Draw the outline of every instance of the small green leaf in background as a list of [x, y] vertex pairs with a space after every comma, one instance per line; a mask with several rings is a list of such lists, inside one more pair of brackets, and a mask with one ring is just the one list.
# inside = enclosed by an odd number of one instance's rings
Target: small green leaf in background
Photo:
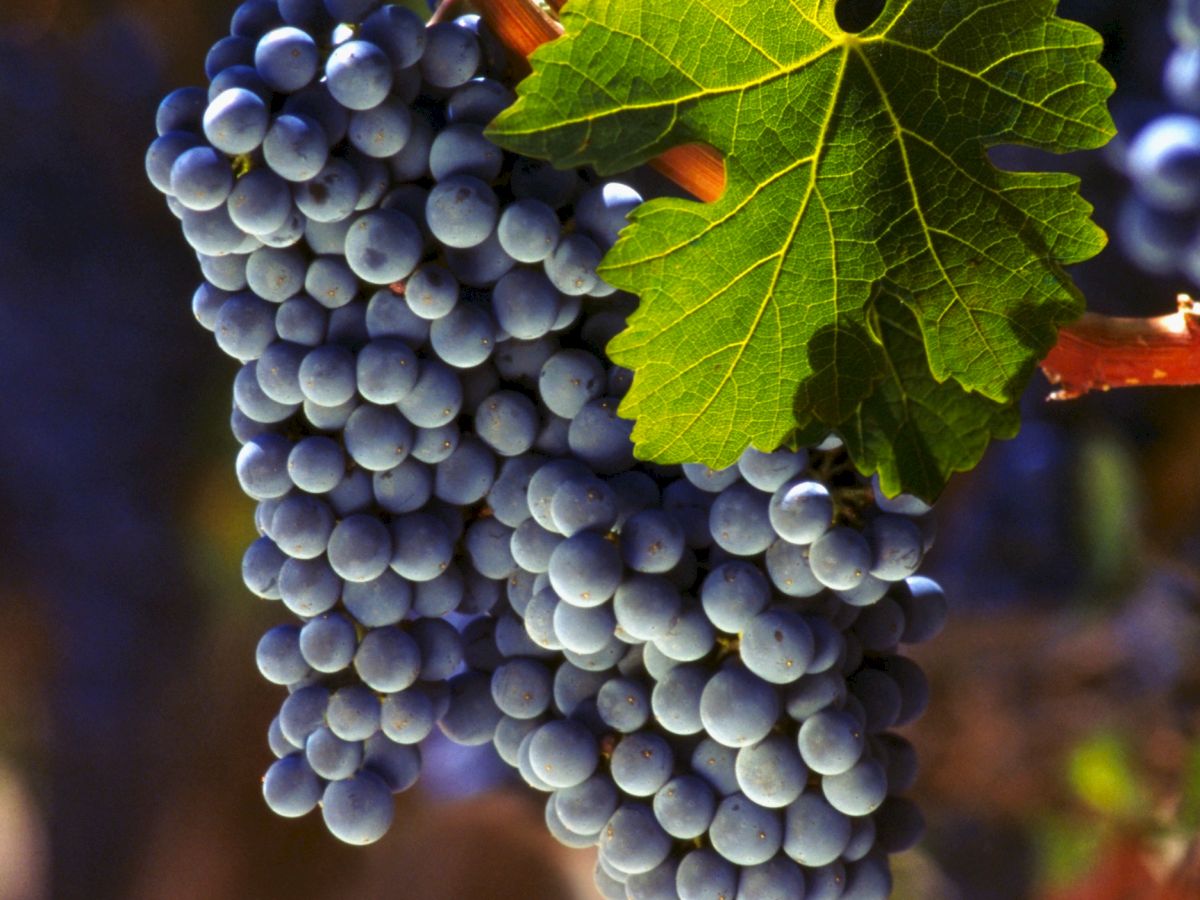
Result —
[[[711, 205], [669, 198], [645, 203], [604, 262], [605, 279], [640, 296], [641, 305], [608, 349], [612, 360], [636, 371], [620, 413], [637, 419], [633, 435], [641, 458], [728, 465], [746, 445], [776, 448], [799, 426], [859, 430], [851, 449], [860, 465], [880, 470], [883, 485], [933, 498], [951, 472], [975, 465], [989, 436], [1013, 433], [1006, 414], [1062, 324], [1082, 312], [1082, 300], [1061, 267], [1097, 254], [1105, 242], [1072, 175], [1004, 172], [990, 165], [985, 148], [1013, 142], [1056, 152], [1101, 146], [1114, 132], [1104, 104], [1113, 82], [1097, 62], [1101, 39], [1087, 27], [1054, 16], [1055, 0], [889, 0], [877, 20], [858, 35], [840, 30], [831, 0], [765, 0], [734, 4], [718, 0], [572, 0], [563, 11], [564, 36], [532, 54], [533, 75], [518, 87], [518, 100], [489, 130], [506, 147], [566, 166], [590, 164], [602, 173], [621, 172], [681, 143], [707, 142], [726, 155], [726, 193]], [[897, 299], [909, 315], [902, 328], [873, 329], [874, 301], [885, 294]], [[913, 359], [912, 334], [918, 334], [923, 366]], [[864, 427], [896, 429], [866, 436]]]
[[1131, 761], [1131, 752], [1127, 742], [1118, 735], [1110, 732], [1102, 732], [1092, 736], [1073, 749], [1068, 763], [1068, 777], [1073, 790], [1081, 800], [1098, 812], [1114, 818], [1135, 817], [1146, 812], [1144, 791]]
[[1035, 844], [1039, 852], [1040, 877], [1052, 887], [1065, 887], [1074, 883], [1094, 869], [1099, 859], [1106, 835], [1104, 823], [1098, 823], [1093, 820], [1070, 818], [1063, 816], [1049, 816], [1034, 824]]

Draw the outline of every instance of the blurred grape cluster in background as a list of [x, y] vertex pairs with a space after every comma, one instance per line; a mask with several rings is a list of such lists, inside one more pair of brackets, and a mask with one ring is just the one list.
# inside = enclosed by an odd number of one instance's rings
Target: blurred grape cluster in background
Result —
[[[225, 29], [233, 3], [181, 0], [7, 0], [0, 8], [0, 417], [0, 561], [0, 898], [225, 897], [583, 898], [591, 896], [591, 860], [558, 847], [542, 827], [540, 804], [489, 754], [432, 744], [420, 787], [398, 797], [397, 828], [366, 850], [337, 844], [316, 820], [280, 821], [262, 803], [257, 780], [270, 758], [264, 732], [280, 698], [255, 669], [254, 646], [279, 613], [244, 590], [238, 573], [242, 549], [252, 538], [252, 505], [237, 489], [228, 419], [233, 362], [218, 352], [188, 311], [198, 267], [141, 167], [158, 100], [171, 88], [202, 81], [204, 49]], [[922, 754], [919, 797], [931, 826], [922, 847], [897, 861], [898, 898], [1200, 898], [1200, 490], [1198, 393], [1195, 389], [1119, 392], [1048, 406], [1044, 380], [1030, 386], [1021, 436], [993, 447], [977, 472], [957, 478], [940, 507], [941, 536], [927, 567], [952, 596], [952, 625], [917, 655], [933, 681], [934, 704], [908, 733]], [[1129, 195], [1124, 149], [1148, 120], [1172, 108], [1162, 89], [1162, 67], [1170, 51], [1165, 1], [1064, 0], [1059, 11], [1100, 29], [1119, 88], [1112, 104], [1122, 135], [1111, 150], [1053, 161], [1080, 173], [1101, 225], [1114, 229]], [[1129, 316], [1168, 313], [1175, 293], [1199, 286], [1172, 267], [1148, 274], [1116, 245], [1077, 274], [1092, 309]], [[1006, 164], [1040, 163], [1010, 151]]]

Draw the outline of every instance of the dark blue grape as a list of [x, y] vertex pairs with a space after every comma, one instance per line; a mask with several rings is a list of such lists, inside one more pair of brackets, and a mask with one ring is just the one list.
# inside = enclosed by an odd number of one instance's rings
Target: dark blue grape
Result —
[[506, 579], [516, 567], [510, 548], [510, 540], [513, 533], [512, 529], [491, 517], [477, 519], [468, 527], [465, 534], [465, 549], [473, 567], [481, 574], [493, 579]]
[[676, 665], [657, 680], [651, 695], [651, 706], [658, 726], [673, 734], [684, 735], [696, 734], [703, 730], [704, 726], [701, 716], [701, 700], [708, 681], [708, 673], [699, 665]]
[[253, 235], [267, 235], [284, 226], [292, 209], [291, 191], [286, 181], [268, 169], [256, 169], [247, 173], [236, 181], [226, 201], [229, 217], [241, 229]]
[[769, 496], [747, 484], [740, 483], [731, 486], [717, 496], [710, 509], [709, 526], [714, 540], [722, 548], [735, 555], [749, 556], [765, 551], [776, 538], [768, 513]]
[[269, 767], [263, 779], [263, 794], [269, 808], [278, 815], [286, 817], [301, 817], [315, 808], [322, 798], [322, 784], [301, 753], [295, 753], [277, 760]]
[[308, 735], [324, 724], [325, 714], [329, 700], [329, 691], [317, 684], [301, 687], [289, 694], [281, 706], [279, 716], [280, 729], [287, 740], [298, 747], [303, 747]]
[[372, 843], [382, 837], [391, 825], [394, 817], [394, 805], [390, 788], [380, 776], [368, 770], [363, 770], [348, 778], [328, 783], [321, 800], [322, 812], [325, 823], [331, 834], [346, 843], [362, 845]]
[[183, 87], [170, 92], [160, 103], [157, 109], [155, 118], [156, 132], [160, 137], [168, 133], [177, 131], [199, 133], [202, 125], [202, 118], [208, 102], [205, 91], [198, 87]]
[[313, 770], [319, 777], [329, 780], [347, 778], [354, 774], [362, 762], [363, 750], [361, 741], [347, 741], [337, 736], [327, 727], [321, 727], [308, 736], [305, 746], [305, 756]]
[[282, 600], [291, 611], [306, 618], [318, 615], [332, 609], [336, 603], [342, 590], [342, 583], [324, 557], [307, 559], [289, 558], [283, 565], [279, 574], [279, 587]]
[[564, 825], [577, 834], [598, 834], [615, 811], [619, 800], [619, 795], [611, 779], [606, 774], [597, 774], [574, 786], [555, 791], [553, 797], [557, 814]]
[[246, 442], [238, 453], [236, 467], [238, 480], [244, 492], [253, 499], [262, 500], [284, 496], [293, 487], [287, 473], [287, 459], [293, 445], [285, 437], [270, 433], [264, 433]]
[[633, 460], [633, 446], [630, 436], [633, 425], [632, 420], [620, 418], [617, 413], [618, 401], [614, 398], [603, 397], [588, 401], [571, 422], [568, 433], [568, 440], [572, 452], [599, 474], [612, 474], [625, 469], [631, 465]]
[[849, 842], [851, 834], [851, 819], [835, 809], [819, 793], [802, 793], [785, 811], [783, 850], [790, 858], [806, 867], [818, 867], [825, 866], [837, 860]]
[[256, 237], [245, 233], [234, 224], [224, 203], [218, 204], [214, 209], [200, 210], [188, 209], [172, 196], [171, 201], [178, 204], [183, 233], [190, 246], [198, 253], [213, 256], [249, 253], [262, 244]]
[[253, 66], [245, 63], [228, 67], [216, 75], [209, 84], [207, 99], [210, 104], [223, 93], [233, 89], [246, 90], [261, 100], [264, 106], [272, 101], [272, 91]]
[[451, 124], [438, 133], [431, 144], [429, 159], [430, 172], [437, 182], [454, 175], [470, 175], [486, 182], [494, 181], [499, 174], [503, 163], [503, 156], [500, 149], [483, 135], [483, 126], [471, 123]]
[[328, 158], [328, 140], [323, 128], [316, 120], [302, 114], [282, 114], [274, 119], [265, 136], [262, 145], [263, 156], [268, 166], [284, 179], [293, 182], [304, 182], [316, 176], [323, 168]]
[[777, 812], [752, 802], [742, 794], [733, 794], [724, 798], [718, 806], [709, 829], [709, 838], [714, 849], [725, 859], [739, 866], [755, 865], [766, 862], [780, 849], [783, 838], [783, 825]]
[[761, 741], [770, 731], [779, 716], [780, 704], [775, 689], [751, 672], [735, 667], [728, 667], [714, 674], [705, 686], [700, 703], [700, 718], [708, 734], [719, 742], [732, 747], [744, 747]]
[[447, 121], [451, 123], [471, 122], [480, 125], [487, 125], [497, 115], [515, 101], [515, 95], [508, 87], [491, 78], [480, 76], [472, 79], [454, 90], [446, 102]]
[[580, 532], [558, 545], [552, 553], [548, 572], [551, 584], [563, 600], [581, 606], [597, 606], [611, 597], [621, 581], [622, 569], [619, 552], [613, 544], [594, 532]]
[[865, 745], [865, 737], [861, 723], [850, 713], [832, 709], [826, 709], [812, 715], [803, 722], [798, 734], [798, 745], [801, 756], [810, 769], [822, 775], [835, 775], [848, 770], [862, 757]]
[[379, 209], [362, 215], [355, 220], [346, 235], [344, 251], [347, 262], [356, 275], [367, 282], [384, 285], [399, 281], [411, 273], [421, 257], [423, 242], [419, 230], [409, 217], [397, 210]]
[[381, 719], [381, 704], [378, 695], [363, 685], [348, 685], [337, 690], [331, 695], [326, 712], [326, 719], [329, 729], [338, 737], [347, 741], [364, 741], [380, 729]]
[[285, 26], [269, 31], [260, 38], [254, 50], [253, 59], [255, 67], [261, 77], [273, 90], [290, 93], [298, 90], [311, 82], [316, 74], [319, 62], [319, 51], [312, 37], [301, 29], [289, 26]]
[[394, 572], [387, 571], [372, 581], [360, 583], [351, 582], [345, 585], [342, 601], [347, 611], [364, 627], [377, 628], [398, 623], [405, 617], [413, 603], [412, 587], [409, 582]]
[[211, 80], [221, 71], [233, 65], [243, 65], [252, 61], [255, 47], [255, 42], [245, 37], [234, 35], [229, 35], [218, 40], [209, 50], [206, 56], [204, 66], [206, 76]]
[[470, 671], [456, 675], [450, 679], [450, 703], [448, 711], [439, 720], [439, 728], [451, 741], [466, 746], [476, 746], [492, 740], [502, 715], [492, 697], [489, 677], [483, 673]]
[[302, 559], [315, 558], [324, 552], [334, 525], [333, 515], [327, 504], [315, 497], [304, 494], [291, 494], [282, 500], [272, 519], [272, 531], [281, 550], [291, 557]]
[[170, 177], [174, 164], [183, 153], [200, 145], [202, 140], [195, 134], [188, 132], [173, 131], [160, 136], [149, 146], [145, 160], [146, 172], [153, 185], [161, 192], [171, 195]]
[[406, 689], [416, 681], [420, 670], [420, 650], [413, 638], [399, 628], [390, 626], [372, 629], [361, 640], [354, 658], [354, 667], [362, 681], [374, 690], [389, 693]]
[[246, 266], [246, 274], [248, 285], [258, 296], [275, 303], [283, 302], [299, 292], [304, 285], [307, 263], [300, 251], [290, 248], [286, 249], [262, 247], [250, 254]]
[[486, 183], [472, 175], [451, 175], [437, 183], [429, 194], [425, 210], [428, 226], [440, 243], [452, 248], [473, 248], [494, 232], [498, 217], [498, 202], [494, 193]]
[[434, 351], [441, 360], [457, 368], [468, 369], [478, 366], [487, 360], [495, 348], [497, 337], [497, 329], [495, 321], [488, 309], [481, 304], [459, 303], [445, 315], [433, 321], [430, 327], [430, 342]]
[[439, 499], [456, 506], [469, 506], [483, 499], [492, 485], [495, 474], [495, 459], [491, 451], [482, 441], [467, 435], [460, 441], [451, 454], [436, 466], [434, 493]]
[[330, 536], [327, 552], [330, 565], [341, 578], [353, 582], [367, 582], [379, 577], [388, 567], [392, 554], [391, 538], [387, 528], [375, 515], [357, 514], [342, 519], [334, 528]]
[[674, 756], [666, 740], [652, 732], [638, 731], [622, 738], [613, 751], [609, 761], [611, 777], [618, 787], [627, 794], [639, 797], [650, 797], [667, 783], [671, 776], [674, 764]]
[[256, 649], [256, 661], [260, 672], [264, 678], [275, 684], [286, 685], [298, 682], [308, 674], [310, 669], [300, 650], [300, 626], [293, 624], [278, 625], [267, 631], [260, 640]]
[[666, 860], [671, 848], [670, 837], [658, 824], [650, 807], [642, 803], [629, 802], [621, 805], [607, 822], [601, 833], [600, 852], [609, 863], [623, 873], [634, 874], [648, 872]]
[[554, 249], [543, 261], [545, 272], [554, 287], [568, 295], [581, 295], [590, 293], [601, 283], [595, 271], [604, 254], [592, 239], [581, 233], [575, 232], [562, 237]]
[[719, 494], [740, 480], [740, 472], [735, 464], [722, 469], [715, 469], [701, 464], [685, 463], [682, 467], [683, 474], [688, 481], [705, 492]]
[[427, 42], [425, 25], [415, 13], [399, 5], [388, 4], [371, 13], [363, 22], [360, 31], [361, 37], [381, 48], [389, 57], [395, 69], [402, 69], [417, 64], [423, 53]]
[[397, 517], [393, 521], [393, 543], [395, 549], [391, 564], [396, 573], [413, 581], [430, 581], [447, 569], [454, 554], [454, 539], [443, 522], [427, 511]]
[[[307, 621], [300, 631], [300, 651], [309, 665], [319, 672], [341, 672], [354, 658], [354, 651], [358, 644], [353, 624], [340, 613], [327, 613]], [[332, 778], [329, 774], [323, 778]]]
[[737, 897], [741, 900], [773, 900], [805, 896], [805, 879], [802, 869], [783, 855], [778, 855], [767, 862], [752, 866], [743, 867], [740, 877]]
[[208, 105], [203, 118], [203, 130], [210, 143], [219, 150], [230, 155], [250, 153], [260, 146], [266, 134], [269, 122], [269, 109], [259, 96], [242, 87], [233, 87], [222, 92]]
[[679, 900], [704, 900], [715, 897], [733, 897], [737, 891], [738, 871], [734, 865], [713, 850], [705, 848], [688, 851], [681, 859], [677, 870], [675, 887]]
[[185, 150], [175, 159], [170, 171], [170, 191], [188, 210], [201, 212], [214, 210], [224, 204], [234, 186], [234, 177], [228, 159], [211, 147], [200, 146]]
[[552, 675], [542, 663], [526, 658], [509, 659], [493, 672], [491, 683], [492, 696], [496, 704], [505, 715], [521, 719], [535, 718], [545, 712], [552, 700]]
[[481, 52], [477, 38], [472, 32], [453, 22], [442, 22], [426, 28], [426, 44], [425, 51], [420, 60], [421, 73], [428, 83], [439, 88], [454, 88], [467, 82], [474, 76], [481, 62]]
[[357, 170], [346, 160], [335, 157], [329, 159], [321, 170], [312, 178], [296, 185], [293, 190], [296, 206], [308, 219], [319, 222], [338, 222], [347, 218], [356, 208], [362, 187]]
[[[227, 292], [240, 291], [247, 287], [245, 271], [248, 254], [232, 254], [221, 257], [210, 257], [197, 253], [197, 259], [208, 287]], [[206, 326], [211, 331], [211, 326]]]
[[333, 97], [342, 105], [352, 110], [367, 110], [377, 106], [388, 96], [393, 80], [391, 61], [379, 47], [365, 40], [351, 40], [337, 46], [330, 55], [325, 65], [326, 86]]
[[231, 19], [230, 32], [235, 35], [257, 39], [272, 28], [282, 23], [277, 4], [272, 0], [243, 0], [235, 10]]
[[808, 769], [801, 759], [793, 741], [784, 735], [774, 734], [768, 736], [760, 743], [743, 747], [738, 752], [735, 765], [735, 772], [740, 790], [753, 802], [763, 807], [780, 808], [790, 805], [804, 790], [808, 779]]

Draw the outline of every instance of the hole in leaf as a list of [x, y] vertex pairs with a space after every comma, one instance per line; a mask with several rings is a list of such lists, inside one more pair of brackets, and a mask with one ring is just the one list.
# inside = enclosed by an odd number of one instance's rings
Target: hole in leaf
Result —
[[886, 5], [887, 0], [838, 0], [835, 10], [835, 16], [838, 26], [844, 31], [850, 33], [858, 33], [870, 27], [880, 15]]

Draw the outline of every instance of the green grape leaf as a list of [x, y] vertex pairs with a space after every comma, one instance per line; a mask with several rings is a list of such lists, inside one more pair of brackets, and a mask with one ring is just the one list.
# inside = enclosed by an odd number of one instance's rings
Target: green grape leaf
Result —
[[994, 401], [966, 390], [952, 380], [939, 383], [930, 372], [919, 329], [910, 311], [893, 296], [881, 295], [875, 307], [876, 326], [884, 340], [886, 373], [869, 396], [848, 420], [836, 428], [859, 470], [868, 475], [878, 472], [881, 488], [889, 497], [902, 491], [933, 500], [953, 473], [971, 469], [978, 463], [991, 438], [1014, 438], [1020, 426], [1019, 410], [1015, 404]]
[[[1106, 241], [1071, 175], [1001, 171], [989, 162], [987, 147], [1015, 143], [1057, 152], [1101, 146], [1115, 131], [1104, 104], [1113, 82], [1097, 62], [1102, 40], [1087, 27], [1054, 16], [1055, 0], [888, 0], [877, 20], [855, 35], [838, 28], [834, 0], [679, 0], [668, 4], [631, 0], [572, 0], [563, 10], [564, 36], [532, 54], [533, 75], [518, 86], [518, 101], [488, 129], [497, 143], [565, 166], [590, 164], [603, 174], [627, 170], [678, 144], [707, 142], [726, 156], [726, 190], [715, 203], [654, 199], [637, 209], [600, 271], [611, 284], [640, 295], [640, 306], [608, 348], [611, 359], [636, 373], [620, 414], [637, 419], [633, 434], [640, 458], [728, 465], [745, 446], [777, 447], [799, 426], [841, 426], [894, 374], [888, 361], [898, 353], [868, 323], [869, 304], [882, 285], [909, 310], [918, 332], [929, 380], [998, 404], [1012, 404], [1060, 326], [1082, 312], [1082, 300], [1062, 267], [1097, 254]], [[964, 454], [937, 446], [955, 437], [929, 433], [931, 455], [954, 468]], [[897, 458], [898, 472], [913, 469], [917, 461]]]

